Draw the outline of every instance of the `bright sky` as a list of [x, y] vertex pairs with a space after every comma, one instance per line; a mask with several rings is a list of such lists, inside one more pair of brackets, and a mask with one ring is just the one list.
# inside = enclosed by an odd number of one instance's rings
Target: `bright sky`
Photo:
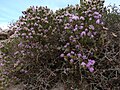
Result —
[[[22, 14], [22, 11], [26, 10], [28, 7], [29, 9], [29, 7], [34, 5], [35, 6], [48, 6], [50, 9], [55, 10], [57, 9], [66, 7], [68, 4], [71, 5], [79, 4], [79, 1], [81, 0], [0, 0], [0, 27], [4, 28], [2, 29], [7, 28], [7, 25], [12, 22], [16, 22], [14, 21], [18, 20], [19, 16], [23, 15]], [[105, 5], [113, 4], [120, 5], [120, 0], [105, 0]]]

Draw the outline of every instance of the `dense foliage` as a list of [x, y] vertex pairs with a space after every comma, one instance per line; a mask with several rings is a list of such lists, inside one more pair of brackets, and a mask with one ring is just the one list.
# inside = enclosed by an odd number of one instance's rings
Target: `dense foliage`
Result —
[[[111, 46], [108, 45], [108, 39], [112, 43], [109, 39], [109, 31], [106, 31], [113, 26], [109, 25], [111, 24], [110, 19], [112, 19], [112, 16], [119, 17], [119, 15], [114, 13], [109, 13], [103, 6], [104, 2], [99, 0], [92, 0], [87, 2], [83, 2], [80, 6], [78, 5], [65, 7], [67, 8], [57, 10], [54, 14], [52, 10], [51, 10], [46, 7], [31, 7], [24, 11], [22, 16], [16, 23], [12, 25], [10, 29], [14, 31], [15, 37], [8, 42], [5, 42], [3, 47], [1, 47], [2, 55], [0, 63], [1, 63], [1, 77], [2, 87], [6, 87], [12, 84], [18, 84], [22, 83], [24, 85], [24, 89], [29, 90], [48, 90], [52, 88], [56, 83], [61, 82], [65, 85], [68, 90], [71, 90], [83, 88], [93, 88], [91, 89], [100, 88], [111, 88], [109, 84], [104, 86], [100, 81], [102, 76], [100, 76], [101, 72], [109, 67], [108, 63], [110, 63], [104, 59], [107, 59], [106, 54], [107, 51]], [[115, 43], [117, 52], [119, 52], [119, 45]], [[90, 83], [88, 86], [84, 86], [84, 84], [87, 84]], [[115, 37], [119, 36], [113, 33]], [[115, 25], [120, 21], [116, 21]], [[107, 25], [108, 29], [104, 27]], [[117, 62], [114, 66], [119, 64]], [[118, 55], [115, 56], [118, 58]], [[94, 87], [91, 86], [94, 85]]]

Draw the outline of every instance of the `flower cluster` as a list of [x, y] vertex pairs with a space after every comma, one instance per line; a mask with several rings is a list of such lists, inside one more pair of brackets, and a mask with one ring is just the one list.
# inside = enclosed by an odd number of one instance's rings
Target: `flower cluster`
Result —
[[[65, 10], [61, 17], [61, 15], [58, 15], [57, 19], [58, 18], [62, 18], [60, 19], [64, 20], [64, 25], [63, 30], [64, 28], [63, 34], [64, 32], [67, 36], [68, 34], [68, 38], [66, 42], [66, 43], [63, 48], [64, 52], [59, 56], [63, 57], [66, 61], [67, 60], [71, 63], [73, 63], [80, 62], [82, 66], [83, 66], [89, 69], [90, 72], [93, 72], [94, 70], [93, 65], [94, 67], [95, 61], [96, 60], [90, 60], [95, 57], [92, 57], [91, 59], [91, 54], [94, 53], [94, 49], [92, 52], [90, 48], [92, 48], [95, 46], [89, 44], [94, 42], [92, 41], [96, 41], [96, 37], [99, 36], [100, 33], [103, 29], [104, 25], [102, 19], [102, 13], [100, 8], [98, 7], [100, 3], [99, 4], [99, 0], [96, 1], [91, 1], [85, 2], [83, 6], [82, 7], [76, 6], [73, 10], [74, 13], [69, 12], [69, 10]], [[81, 9], [84, 9], [82, 12]], [[69, 7], [72, 8], [74, 7]], [[58, 20], [59, 23], [59, 19]], [[89, 55], [88, 53], [89, 51]], [[87, 7], [88, 6], [90, 7]]]
[[69, 6], [63, 9], [57, 10], [55, 13], [46, 7], [31, 7], [25, 11], [23, 11], [23, 16], [10, 28], [15, 31], [15, 36], [14, 40], [10, 43], [7, 43], [3, 50], [4, 56], [2, 57], [3, 61], [0, 65], [4, 68], [4, 70], [3, 77], [7, 75], [8, 77], [12, 75], [14, 76], [12, 78], [23, 80], [20, 75], [24, 75], [26, 78], [31, 77], [35, 75], [39, 75], [38, 72], [41, 72], [42, 69], [46, 71], [48, 71], [47, 74], [50, 72], [46, 67], [51, 69], [52, 70], [55, 68], [60, 68], [64, 62], [70, 62], [66, 64], [67, 68], [67, 64], [71, 66], [77, 67], [79, 69], [78, 71], [82, 69], [92, 72], [94, 72], [94, 67], [96, 60], [96, 53], [98, 52], [99, 48], [103, 44], [101, 40], [101, 35], [103, 31], [104, 33], [104, 24], [102, 18], [104, 11], [100, 1], [98, 0], [90, 0], [92, 1], [85, 2], [81, 5], [71, 6]]

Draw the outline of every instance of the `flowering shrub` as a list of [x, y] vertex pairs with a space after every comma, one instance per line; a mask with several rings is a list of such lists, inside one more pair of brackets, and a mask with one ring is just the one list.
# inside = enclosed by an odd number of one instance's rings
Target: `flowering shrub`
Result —
[[[29, 85], [30, 83], [34, 84], [34, 80], [36, 81], [36, 80], [41, 73], [45, 73], [38, 78], [43, 78], [47, 76], [48, 75], [50, 75], [50, 79], [49, 77], [48, 80], [51, 80], [54, 75], [51, 75], [51, 72], [55, 72], [52, 70], [55, 68], [60, 68], [61, 64], [60, 58], [59, 57], [61, 52], [59, 48], [59, 45], [62, 43], [58, 41], [60, 36], [55, 30], [56, 30], [55, 23], [55, 16], [51, 10], [50, 10], [46, 7], [30, 7], [28, 10], [23, 12], [24, 16], [19, 19], [14, 26], [11, 27], [12, 30], [15, 30], [15, 34], [16, 38], [14, 42], [17, 42], [15, 41], [17, 40], [18, 43], [14, 43], [13, 42], [7, 43], [6, 44], [2, 49], [1, 47], [2, 52], [4, 52], [2, 63], [4, 63], [4, 66], [3, 66], [5, 74], [3, 72], [3, 79], [4, 77], [7, 79], [2, 80], [5, 82], [2, 84], [7, 85], [6, 83], [14, 83], [15, 81], [22, 82], [27, 85], [28, 84]], [[47, 83], [51, 83], [52, 82], [47, 82], [47, 80], [43, 80], [41, 81], [37, 81], [40, 82], [42, 86], [43, 85], [47, 85], [45, 86], [48, 87]], [[36, 77], [33, 79], [30, 77], [34, 77], [32, 76]], [[8, 65], [9, 60], [9, 66], [5, 66]], [[7, 78], [11, 77], [8, 80]], [[29, 87], [27, 86], [27, 88], [31, 88]], [[9, 80], [10, 82], [7, 81]], [[7, 76], [6, 74], [7, 72]]]
[[[97, 39], [100, 39], [100, 34], [103, 34], [101, 33], [105, 31], [103, 30], [104, 26], [103, 24], [104, 24], [102, 20], [102, 14], [105, 12], [102, 10], [101, 3], [98, 2], [100, 1], [93, 1], [95, 2], [90, 2], [86, 3], [86, 2], [81, 5], [81, 7], [78, 6], [74, 7], [69, 7], [71, 8], [71, 12], [70, 10], [65, 10], [61, 16], [61, 14], [57, 16], [58, 21], [60, 24], [59, 25], [62, 25], [63, 29], [62, 33], [63, 33], [68, 36], [67, 39], [66, 44], [62, 48], [64, 51], [61, 55], [64, 59], [69, 61], [70, 63], [74, 63], [74, 64], [78, 63], [82, 65], [80, 67], [82, 66], [88, 68], [90, 72], [93, 72], [94, 70], [93, 66], [95, 63], [95, 57], [94, 57], [97, 51], [96, 48], [98, 49], [99, 44], [101, 45], [102, 43], [98, 43], [102, 41]], [[65, 22], [61, 22], [59, 21], [63, 21]], [[65, 23], [63, 24], [61, 24], [61, 23]]]
[[[95, 70], [96, 60], [100, 59], [98, 58], [99, 55], [106, 42], [105, 39], [106, 31], [104, 26], [103, 17], [106, 12], [103, 6], [103, 2], [99, 0], [91, 0], [87, 2], [83, 2], [79, 7], [79, 5], [73, 6], [69, 6], [63, 9], [57, 10], [55, 13], [46, 7], [31, 7], [25, 11], [23, 12], [23, 16], [10, 28], [15, 31], [15, 36], [16, 36], [13, 41], [7, 43], [1, 48], [3, 55], [1, 62], [2, 67], [2, 71], [3, 83], [4, 86], [9, 85], [9, 83], [22, 83], [25, 85], [25, 89], [30, 90], [37, 90], [42, 89], [40, 90], [50, 89], [53, 85], [54, 83], [58, 82], [59, 78], [62, 82], [66, 81], [61, 79], [71, 80], [72, 79], [68, 77], [74, 77], [73, 81], [74, 83], [74, 81], [79, 83], [78, 79], [83, 80], [83, 76], [86, 77], [92, 74]], [[76, 84], [75, 88], [78, 88], [79, 84], [78, 87]]]

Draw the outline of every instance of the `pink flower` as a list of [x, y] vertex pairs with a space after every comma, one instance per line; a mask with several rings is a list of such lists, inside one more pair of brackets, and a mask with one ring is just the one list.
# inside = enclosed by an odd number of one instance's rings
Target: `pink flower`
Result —
[[63, 47], [66, 48], [68, 46], [66, 45]]
[[93, 34], [89, 31], [87, 34], [87, 36], [91, 36]]
[[64, 57], [64, 54], [61, 54], [60, 57]]
[[76, 42], [75, 38], [74, 40], [73, 38], [72, 42]]
[[30, 30], [34, 30], [33, 26], [32, 28], [31, 26]]
[[27, 34], [31, 36], [33, 34], [31, 33]]
[[69, 29], [69, 27], [67, 26], [65, 26], [64, 29]]
[[101, 22], [102, 25], [104, 25], [104, 22]]
[[4, 66], [4, 64], [2, 63], [0, 63], [0, 66]]
[[96, 10], [96, 7], [93, 7], [92, 10]]
[[94, 18], [96, 19], [100, 19], [98, 18], [100, 17], [95, 15]]
[[89, 37], [93, 38], [95, 36], [91, 34], [91, 36]]
[[72, 59], [70, 59], [70, 62], [73, 63], [75, 61]]
[[81, 37], [86, 36], [86, 32], [84, 31], [82, 31], [80, 35]]
[[21, 41], [18, 45], [18, 47], [22, 47], [23, 45], [23, 43]]
[[84, 23], [81, 23], [81, 25], [84, 25]]
[[85, 31], [87, 32], [88, 30], [86, 27]]
[[98, 15], [101, 19], [102, 15], [101, 14]]
[[85, 64], [87, 63], [83, 62], [81, 64], [83, 67], [87, 65]]
[[73, 30], [73, 31], [77, 31], [77, 27], [76, 26]]
[[95, 61], [90, 59], [89, 61], [88, 59], [88, 62], [86, 66], [89, 68], [90, 67], [95, 64]]
[[72, 22], [74, 20], [71, 18], [70, 17], [69, 22]]
[[100, 24], [100, 19], [97, 19], [96, 22], [96, 24]]
[[85, 19], [82, 15], [80, 18], [81, 20], [85, 20]]
[[72, 15], [72, 19], [75, 20], [79, 20], [79, 17], [74, 15]]
[[87, 15], [90, 17], [93, 15], [91, 14]]
[[13, 54], [15, 55], [19, 53], [19, 51], [17, 51]]
[[80, 26], [79, 29], [83, 29], [83, 26]]
[[98, 32], [93, 32], [94, 35], [98, 34], [96, 33]]
[[78, 57], [79, 59], [82, 55], [80, 53], [76, 55], [78, 55]]
[[72, 55], [69, 53], [66, 55], [69, 57]]
[[34, 26], [38, 26], [37, 22], [36, 24], [35, 22]]
[[81, 46], [77, 45], [76, 44], [75, 48], [79, 48]]
[[95, 70], [93, 69], [95, 68], [91, 67], [89, 68], [88, 68], [90, 72], [93, 72]]
[[94, 12], [94, 15], [99, 15], [99, 12]]
[[66, 16], [71, 16], [71, 14], [67, 12], [65, 15]]
[[74, 54], [76, 52], [72, 51], [71, 50], [71, 54]]
[[25, 36], [26, 34], [27, 33], [22, 33], [22, 36]]
[[71, 44], [70, 43], [66, 43], [67, 46]]
[[82, 57], [84, 60], [87, 59], [86, 55], [83, 55]]
[[89, 28], [93, 30], [96, 28], [92, 25], [89, 25]]
[[92, 19], [90, 16], [89, 20], [91, 21]]
[[29, 38], [29, 36], [26, 36], [26, 38]]
[[68, 38], [71, 40], [73, 40], [74, 37], [72, 35]]

